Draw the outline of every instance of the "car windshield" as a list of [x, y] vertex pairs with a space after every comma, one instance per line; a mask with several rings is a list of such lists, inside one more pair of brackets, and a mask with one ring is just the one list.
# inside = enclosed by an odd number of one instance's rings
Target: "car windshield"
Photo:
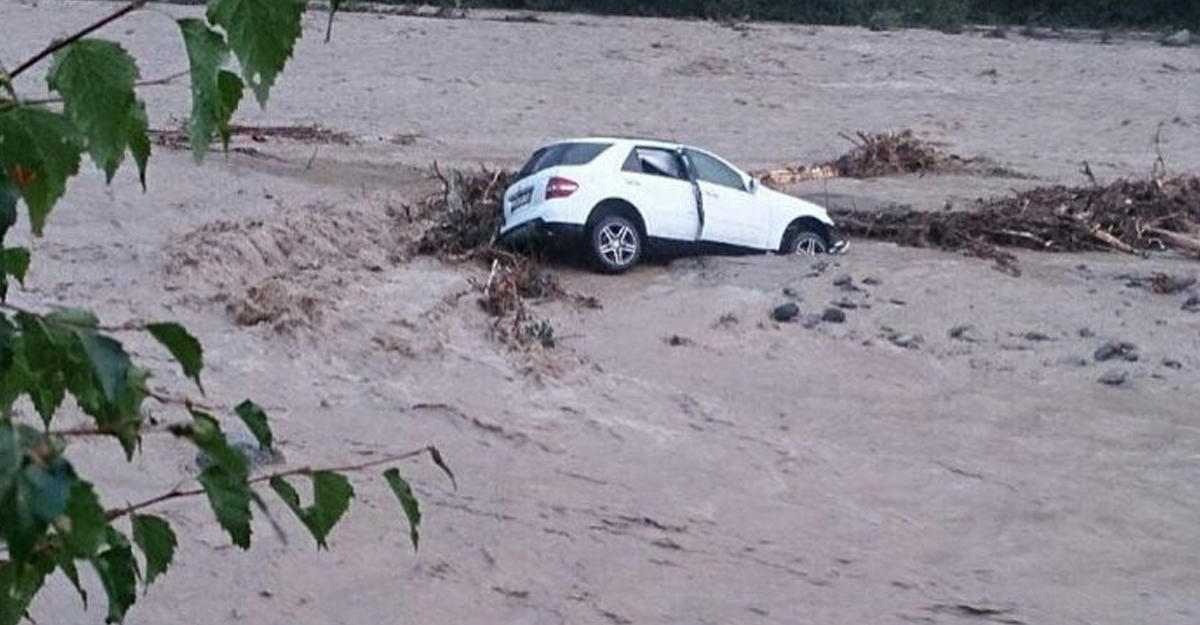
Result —
[[524, 178], [551, 167], [560, 166], [574, 166], [588, 164], [608, 148], [612, 147], [610, 143], [574, 142], [556, 144], [542, 148], [535, 152], [519, 172], [518, 179]]

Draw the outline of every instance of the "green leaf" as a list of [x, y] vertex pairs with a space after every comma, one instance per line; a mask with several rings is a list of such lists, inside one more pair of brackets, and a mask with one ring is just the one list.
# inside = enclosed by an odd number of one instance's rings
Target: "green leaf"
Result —
[[249, 549], [252, 531], [250, 525], [251, 516], [250, 507], [251, 493], [243, 477], [236, 476], [219, 464], [215, 464], [203, 470], [198, 479], [204, 489], [218, 522], [229, 534], [234, 544], [243, 549]]
[[20, 331], [19, 347], [14, 348], [14, 365], [9, 372], [13, 377], [5, 380], [12, 383], [18, 396], [22, 392], [29, 394], [31, 401], [47, 427], [65, 396], [66, 382], [60, 370], [60, 364], [64, 358], [63, 350], [53, 339], [49, 330], [39, 316], [21, 313], [16, 318]]
[[0, 422], [0, 532], [9, 551], [9, 559], [18, 564], [28, 563], [34, 552], [34, 547], [50, 526], [67, 508], [68, 495], [77, 479], [69, 463], [59, 455], [42, 434], [26, 426], [15, 426], [8, 422]]
[[20, 193], [29, 209], [32, 232], [36, 235], [41, 235], [48, 215], [56, 202], [64, 194], [67, 180], [78, 173], [82, 143], [74, 127], [63, 115], [40, 108], [26, 106], [0, 114], [0, 167]]
[[87, 356], [88, 362], [102, 389], [105, 399], [111, 403], [118, 403], [126, 389], [126, 384], [132, 365], [130, 358], [119, 342], [109, 337], [81, 330], [75, 333]]
[[168, 522], [158, 516], [134, 514], [132, 520], [133, 540], [145, 555], [146, 563], [145, 584], [150, 585], [161, 574], [165, 572], [172, 561], [177, 543], [176, 537]]
[[207, 413], [194, 409], [190, 409], [193, 419], [190, 437], [212, 465], [219, 468], [243, 482], [248, 474], [247, 458], [240, 452], [229, 445], [228, 441], [217, 420]]
[[212, 416], [194, 409], [190, 409], [194, 421], [189, 436], [211, 463], [198, 478], [220, 525], [229, 533], [234, 544], [244, 549], [249, 548], [252, 533], [250, 525], [251, 516], [250, 505], [252, 494], [246, 482], [248, 471], [246, 459], [240, 452], [230, 446], [217, 421]]
[[149, 138], [149, 124], [144, 102], [138, 100], [130, 111], [127, 134], [127, 139], [130, 152], [138, 169], [140, 185], [146, 190], [146, 172], [148, 160], [151, 152], [151, 146]]
[[309, 475], [313, 488], [313, 505], [305, 507], [301, 506], [299, 496], [293, 487], [282, 477], [272, 477], [269, 485], [308, 529], [316, 541], [318, 549], [328, 549], [326, 538], [347, 510], [354, 493], [349, 481], [342, 475], [331, 471], [320, 471]]
[[244, 89], [244, 83], [235, 73], [222, 69], [217, 75], [217, 88], [219, 100], [217, 132], [222, 142], [223, 149], [227, 151], [231, 137], [229, 123], [241, 100]]
[[0, 625], [16, 625], [24, 618], [29, 605], [43, 585], [46, 577], [53, 571], [55, 564], [52, 553], [45, 549], [32, 562], [0, 561], [0, 599]]
[[247, 399], [243, 401], [235, 407], [235, 412], [241, 419], [254, 436], [262, 449], [271, 449], [273, 442], [273, 435], [269, 425], [267, 416], [262, 408], [251, 400]]
[[129, 608], [136, 600], [136, 585], [137, 571], [132, 549], [122, 536], [120, 541], [110, 539], [110, 547], [93, 558], [92, 562], [108, 598], [108, 611], [105, 623], [120, 623]]
[[172, 356], [181, 366], [185, 375], [193, 380], [203, 394], [203, 388], [199, 375], [203, 367], [203, 351], [199, 341], [178, 323], [153, 323], [146, 326], [147, 331], [170, 352]]
[[64, 48], [55, 54], [54, 61], [47, 74], [47, 87], [62, 94], [64, 112], [86, 138], [89, 155], [110, 181], [121, 163], [131, 138], [146, 143], [144, 127], [140, 137], [136, 136], [137, 114], [143, 110], [134, 93], [134, 86], [139, 74], [134, 59], [118, 43], [96, 39], [82, 39]]
[[229, 50], [221, 34], [207, 26], [201, 19], [186, 18], [178, 21], [189, 59], [192, 96], [192, 110], [188, 125], [190, 141], [195, 159], [199, 162], [207, 153], [214, 134], [219, 133], [224, 137], [228, 136], [228, 122], [241, 96], [239, 88], [236, 99], [231, 92], [236, 85], [227, 78], [218, 78], [227, 72], [220, 69], [228, 58]]
[[0, 241], [2, 241], [7, 232], [16, 222], [17, 217], [16, 210], [16, 204], [20, 197], [20, 194], [14, 183], [9, 179], [4, 169], [0, 167]]
[[240, 61], [243, 78], [254, 91], [260, 106], [265, 106], [271, 88], [293, 51], [295, 42], [301, 36], [301, 18], [308, 4], [303, 0], [208, 0], [207, 17], [210, 23], [221, 26], [228, 35], [229, 46]]
[[28, 249], [23, 247], [16, 247], [12, 248], [3, 248], [0, 252], [0, 268], [6, 276], [11, 276], [16, 278], [22, 285], [30, 263], [30, 254]]
[[397, 469], [392, 468], [385, 471], [383, 475], [399, 502], [408, 520], [410, 531], [410, 537], [414, 550], [418, 550], [419, 536], [419, 528], [421, 520], [421, 514], [418, 502], [409, 483], [402, 477]]
[[63, 553], [74, 558], [90, 558], [102, 544], [109, 523], [91, 484], [78, 479], [72, 486], [63, 516], [56, 521], [55, 525], [63, 539]]
[[[2, 243], [8, 231], [17, 221], [16, 204], [19, 198], [19, 193], [16, 188], [9, 180], [3, 169], [0, 167], [0, 243]], [[6, 300], [8, 289], [7, 271], [4, 275], [0, 275], [0, 302]]]

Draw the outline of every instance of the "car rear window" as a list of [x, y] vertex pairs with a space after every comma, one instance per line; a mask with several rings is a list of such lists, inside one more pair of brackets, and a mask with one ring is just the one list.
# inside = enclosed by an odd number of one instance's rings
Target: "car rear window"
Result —
[[523, 178], [551, 167], [560, 166], [575, 166], [589, 163], [611, 146], [610, 143], [576, 142], [556, 144], [542, 148], [535, 152], [519, 172], [518, 178]]

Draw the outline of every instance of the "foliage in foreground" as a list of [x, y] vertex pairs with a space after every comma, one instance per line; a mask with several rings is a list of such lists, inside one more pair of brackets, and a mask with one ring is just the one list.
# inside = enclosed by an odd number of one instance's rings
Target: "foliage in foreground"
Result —
[[[93, 568], [107, 598], [107, 622], [120, 622], [139, 594], [169, 569], [179, 540], [169, 521], [146, 510], [175, 499], [204, 496], [232, 543], [244, 549], [251, 545], [253, 509], [267, 510], [256, 486], [265, 482], [323, 548], [356, 493], [345, 474], [426, 454], [453, 479], [435, 447], [428, 447], [352, 465], [323, 468], [298, 468], [254, 475], [243, 452], [229, 442], [215, 412], [188, 398], [170, 396], [149, 386], [149, 371], [136, 365], [116, 335], [143, 332], [155, 339], [202, 395], [203, 349], [197, 339], [179, 324], [167, 322], [105, 326], [88, 310], [50, 307], [49, 313], [29, 310], [7, 303], [10, 280], [22, 284], [31, 261], [29, 249], [1, 245], [24, 204], [32, 233], [41, 237], [49, 214], [88, 155], [109, 182], [129, 154], [144, 188], [150, 149], [145, 105], [136, 92], [141, 77], [135, 60], [119, 43], [90, 37], [92, 32], [143, 7], [147, 0], [135, 0], [78, 33], [54, 42], [10, 71], [0, 64], [0, 535], [5, 551], [0, 554], [0, 625], [33, 618], [26, 611], [49, 575], [59, 571], [76, 587], [86, 608], [89, 601], [79, 568]], [[301, 0], [209, 0], [205, 17], [177, 20], [189, 62], [192, 102], [188, 134], [197, 161], [203, 158], [215, 138], [228, 146], [231, 119], [247, 87], [261, 106], [293, 51], [307, 4]], [[170, 434], [195, 446], [205, 461], [195, 483], [122, 507], [105, 507], [98, 486], [78, 473], [65, 454], [71, 441], [84, 436], [116, 439], [128, 460], [132, 459], [149, 433]], [[411, 487], [395, 467], [381, 473], [407, 519], [413, 548], [418, 545], [420, 509]], [[248, 399], [231, 410], [266, 451], [275, 443], [266, 412]], [[54, 97], [37, 102], [20, 96], [13, 79], [45, 61], [45, 82]], [[150, 424], [142, 409], [148, 399], [178, 410], [176, 420], [166, 424]], [[330, 20], [342, 0], [331, 0]]]

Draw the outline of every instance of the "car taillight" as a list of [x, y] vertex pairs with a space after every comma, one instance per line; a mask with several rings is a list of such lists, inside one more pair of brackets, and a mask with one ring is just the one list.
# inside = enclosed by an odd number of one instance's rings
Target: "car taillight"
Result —
[[578, 183], [569, 179], [558, 177], [552, 177], [547, 183], [545, 195], [545, 200], [568, 197], [574, 193], [579, 187]]

